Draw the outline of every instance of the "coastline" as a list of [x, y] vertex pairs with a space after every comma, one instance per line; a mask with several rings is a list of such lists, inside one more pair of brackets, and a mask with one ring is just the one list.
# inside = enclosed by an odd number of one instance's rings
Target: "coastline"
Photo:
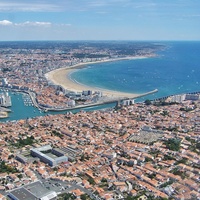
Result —
[[84, 68], [89, 64], [95, 64], [107, 62], [111, 62], [123, 60], [143, 59], [149, 58], [153, 56], [135, 56], [133, 57], [126, 57], [122, 58], [110, 59], [92, 62], [79, 63], [69, 67], [65, 67], [54, 70], [49, 72], [45, 74], [45, 77], [52, 82], [57, 85], [59, 85], [68, 90], [76, 92], [81, 92], [84, 90], [100, 91], [102, 92], [104, 96], [113, 97], [120, 97], [135, 98], [141, 96], [141, 94], [131, 93], [122, 92], [118, 91], [114, 91], [101, 88], [93, 87], [82, 84], [76, 81], [71, 79], [70, 74], [71, 74], [77, 70], [80, 69]]

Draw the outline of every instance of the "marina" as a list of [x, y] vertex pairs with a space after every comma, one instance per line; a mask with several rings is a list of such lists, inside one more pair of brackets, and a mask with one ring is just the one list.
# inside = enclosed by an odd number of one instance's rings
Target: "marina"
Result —
[[[12, 107], [8, 108], [10, 109], [0, 107], [1, 110], [2, 108], [2, 111], [6, 111], [8, 115], [6, 118], [0, 118], [0, 122], [2, 122], [13, 121], [22, 119], [33, 118], [47, 115], [60, 114], [64, 114], [67, 112], [71, 112], [75, 113], [80, 111], [81, 110], [91, 111], [94, 110], [107, 109], [115, 106], [116, 104], [117, 103], [112, 103], [108, 104], [100, 105], [93, 106], [91, 105], [83, 109], [79, 108], [73, 109], [73, 108], [66, 111], [67, 110], [61, 111], [52, 111], [44, 112], [44, 110], [40, 109], [29, 103], [29, 106], [26, 105], [24, 101], [24, 97], [22, 93], [15, 92], [9, 92], [10, 97], [11, 95], [12, 103]], [[25, 98], [26, 99], [27, 95]]]
[[28, 94], [24, 94], [23, 92], [22, 97], [23, 101], [25, 106], [33, 106], [33, 103], [29, 95]]

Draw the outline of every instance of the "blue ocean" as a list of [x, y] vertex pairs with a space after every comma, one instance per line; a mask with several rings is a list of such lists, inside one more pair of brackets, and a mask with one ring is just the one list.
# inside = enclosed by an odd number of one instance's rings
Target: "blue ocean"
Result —
[[85, 68], [78, 70], [71, 75], [71, 78], [83, 84], [111, 90], [135, 93], [142, 93], [158, 89], [157, 93], [142, 98], [145, 99], [150, 99], [163, 97], [174, 94], [186, 93], [200, 91], [200, 42], [161, 42], [162, 45], [165, 45], [165, 49], [161, 52], [157, 52], [157, 56], [152, 58], [120, 61], [104, 63], [89, 65]]

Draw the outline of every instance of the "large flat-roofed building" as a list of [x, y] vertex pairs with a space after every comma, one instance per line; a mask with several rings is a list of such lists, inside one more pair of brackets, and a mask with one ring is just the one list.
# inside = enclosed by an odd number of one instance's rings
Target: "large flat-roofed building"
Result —
[[24, 164], [27, 163], [33, 163], [35, 161], [39, 161], [39, 158], [30, 156], [31, 152], [29, 151], [25, 151], [21, 153], [16, 155], [16, 160], [17, 160]]
[[60, 163], [68, 161], [68, 157], [64, 155], [57, 153], [55, 152], [58, 152], [49, 145], [46, 145], [38, 148], [31, 149], [31, 155], [35, 157], [38, 157], [41, 161], [50, 165], [51, 166], [55, 166], [59, 164]]
[[170, 102], [175, 102], [180, 103], [184, 101], [186, 96], [185, 94], [181, 94], [179, 95], [174, 95], [168, 98]]
[[18, 188], [20, 189], [16, 189], [10, 192], [8, 195], [11, 199], [16, 200], [28, 199], [29, 200], [37, 200], [37, 198], [32, 194], [30, 192], [23, 188]]
[[185, 100], [191, 100], [195, 101], [200, 99], [200, 94], [186, 94]]
[[59, 149], [63, 152], [64, 152], [65, 155], [67, 155], [69, 161], [73, 161], [76, 160], [77, 157], [82, 154], [82, 151], [74, 147], [68, 145], [67, 147], [62, 147]]
[[55, 191], [50, 191], [44, 187], [40, 181], [37, 181], [24, 186], [13, 190], [9, 192], [8, 196], [13, 200], [55, 200], [57, 199], [57, 195]]

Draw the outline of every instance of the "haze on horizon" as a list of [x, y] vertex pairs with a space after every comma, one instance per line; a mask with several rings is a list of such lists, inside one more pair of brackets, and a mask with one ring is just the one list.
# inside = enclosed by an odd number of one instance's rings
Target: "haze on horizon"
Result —
[[200, 40], [200, 0], [56, 0], [28, 0], [0, 0], [0, 41], [35, 40]]

